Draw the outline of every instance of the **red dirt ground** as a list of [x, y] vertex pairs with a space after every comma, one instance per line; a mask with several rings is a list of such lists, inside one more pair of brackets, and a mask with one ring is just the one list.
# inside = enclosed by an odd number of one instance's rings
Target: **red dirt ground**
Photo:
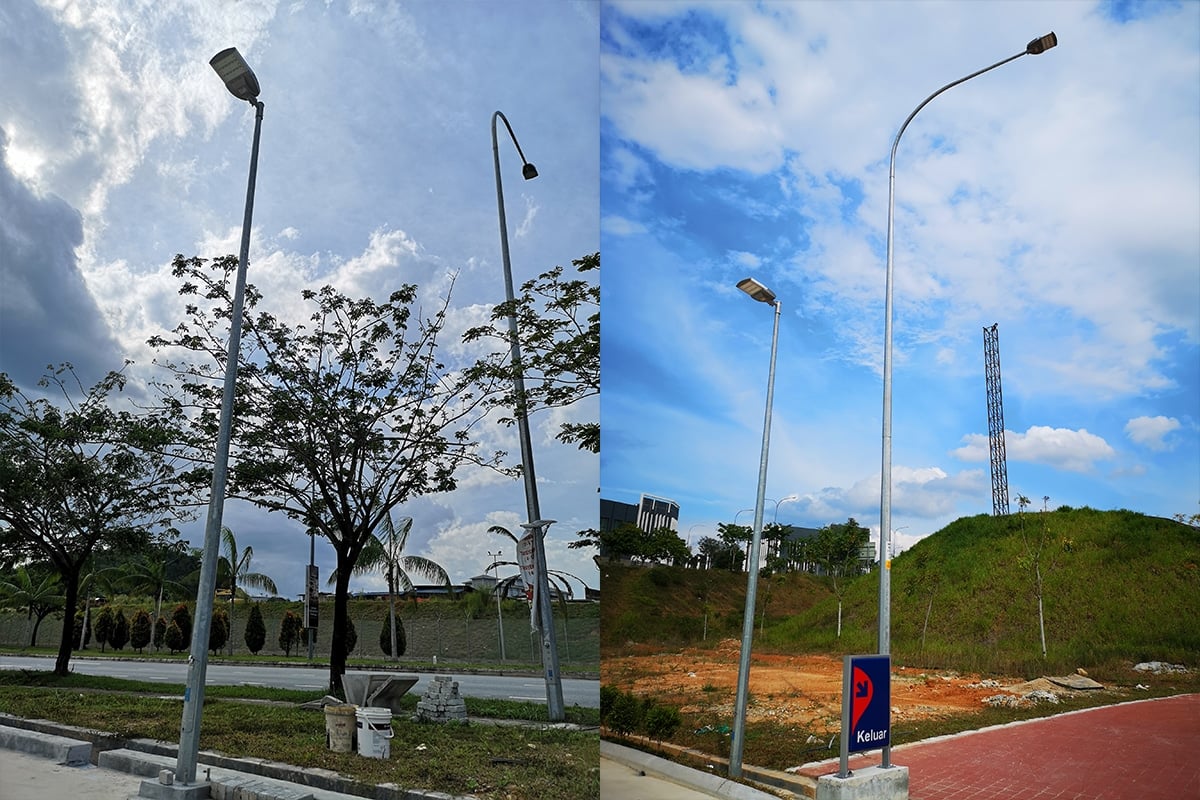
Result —
[[[631, 692], [679, 705], [683, 713], [714, 712], [732, 713], [738, 669], [739, 641], [727, 638], [716, 649], [688, 649], [674, 653], [604, 657], [602, 664], [603, 682]], [[837, 725], [840, 718], [842, 659], [824, 655], [781, 655], [752, 653], [749, 686], [752, 701], [747, 712], [748, 721], [769, 720], [787, 724], [810, 725], [817, 722]], [[918, 719], [981, 710], [984, 699], [1002, 693], [1021, 682], [992, 679], [984, 686], [980, 676], [946, 671], [932, 672], [893, 665], [892, 698], [893, 720]], [[1021, 685], [1021, 691], [1029, 691], [1029, 685]]]

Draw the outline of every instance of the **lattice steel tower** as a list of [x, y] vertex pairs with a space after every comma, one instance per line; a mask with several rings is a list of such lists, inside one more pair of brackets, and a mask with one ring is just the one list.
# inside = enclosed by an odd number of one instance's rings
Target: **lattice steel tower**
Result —
[[989, 327], [983, 327], [989, 439], [989, 447], [993, 508], [993, 516], [1000, 516], [1009, 514], [1009, 504], [1001, 379], [998, 337], [998, 322]]

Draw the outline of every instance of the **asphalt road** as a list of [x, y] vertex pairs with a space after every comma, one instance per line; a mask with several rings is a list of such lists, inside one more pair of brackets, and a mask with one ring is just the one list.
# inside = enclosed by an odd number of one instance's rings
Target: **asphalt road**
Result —
[[[328, 686], [328, 667], [228, 665], [209, 663], [206, 672], [206, 685], [254, 685], [289, 689], [312, 690], [317, 694], [323, 693]], [[109, 676], [144, 681], [184, 684], [187, 680], [187, 665], [182, 662], [155, 662], [135, 660], [91, 659], [72, 657], [71, 670], [80, 674]], [[545, 683], [540, 676], [511, 676], [441, 673], [450, 674], [458, 681], [461, 694], [470, 697], [507, 699], [546, 703]], [[599, 681], [567, 678], [562, 680], [564, 707], [578, 706], [595, 708], [599, 706]], [[47, 657], [0, 656], [0, 669], [51, 670], [55, 659]], [[410, 691], [423, 695], [432, 674], [413, 672], [421, 678]]]

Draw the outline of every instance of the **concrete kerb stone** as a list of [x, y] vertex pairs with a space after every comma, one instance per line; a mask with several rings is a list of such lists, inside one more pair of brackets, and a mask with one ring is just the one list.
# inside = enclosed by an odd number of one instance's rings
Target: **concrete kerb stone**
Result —
[[[80, 743], [88, 747], [91, 762], [103, 767], [150, 779], [156, 779], [160, 769], [175, 770], [178, 750], [177, 744], [155, 740], [143, 739], [123, 740], [111, 734], [43, 720], [29, 720], [0, 713], [0, 726], [11, 728], [17, 733], [41, 733], [64, 738], [61, 733], [72, 732], [91, 741], [80, 739]], [[434, 791], [374, 786], [347, 778], [334, 771], [318, 768], [305, 768], [264, 759], [234, 758], [209, 751], [201, 751], [198, 755], [199, 773], [203, 774], [205, 767], [214, 767], [232, 772], [245, 773], [313, 789], [380, 800], [461, 800], [456, 796]], [[17, 750], [21, 748], [0, 742], [0, 747]], [[99, 752], [92, 749], [94, 742]]]
[[909, 800], [909, 772], [907, 767], [895, 766], [885, 768], [881, 766], [870, 766], [855, 770], [847, 777], [841, 778], [836, 775], [826, 775], [819, 777], [817, 785], [816, 800]]
[[777, 796], [718, 775], [706, 773], [647, 753], [602, 739], [600, 743], [601, 756], [637, 769], [656, 774], [669, 781], [727, 800], [778, 800]]
[[70, 766], [81, 766], [91, 763], [92, 744], [86, 741], [39, 731], [22, 729], [6, 726], [0, 726], [0, 747], [24, 753], [53, 759], [58, 763]]

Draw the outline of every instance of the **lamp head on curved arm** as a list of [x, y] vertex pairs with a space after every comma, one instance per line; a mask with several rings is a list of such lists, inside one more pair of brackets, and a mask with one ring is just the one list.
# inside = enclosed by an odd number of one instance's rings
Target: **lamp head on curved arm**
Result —
[[746, 278], [738, 282], [737, 287], [748, 295], [754, 300], [768, 304], [774, 304], [776, 301], [776, 295], [768, 288], [753, 278]]
[[1055, 32], [1051, 32], [1046, 35], [1033, 40], [1028, 44], [1025, 53], [1028, 54], [1040, 54], [1047, 50], [1057, 46], [1057, 38]]
[[524, 180], [530, 180], [538, 176], [538, 172], [535, 166], [529, 162], [525, 162], [522, 169]]
[[260, 92], [260, 86], [254, 73], [236, 48], [228, 48], [219, 52], [210, 60], [210, 64], [225, 84], [228, 90], [237, 98], [251, 103], [255, 103]]

